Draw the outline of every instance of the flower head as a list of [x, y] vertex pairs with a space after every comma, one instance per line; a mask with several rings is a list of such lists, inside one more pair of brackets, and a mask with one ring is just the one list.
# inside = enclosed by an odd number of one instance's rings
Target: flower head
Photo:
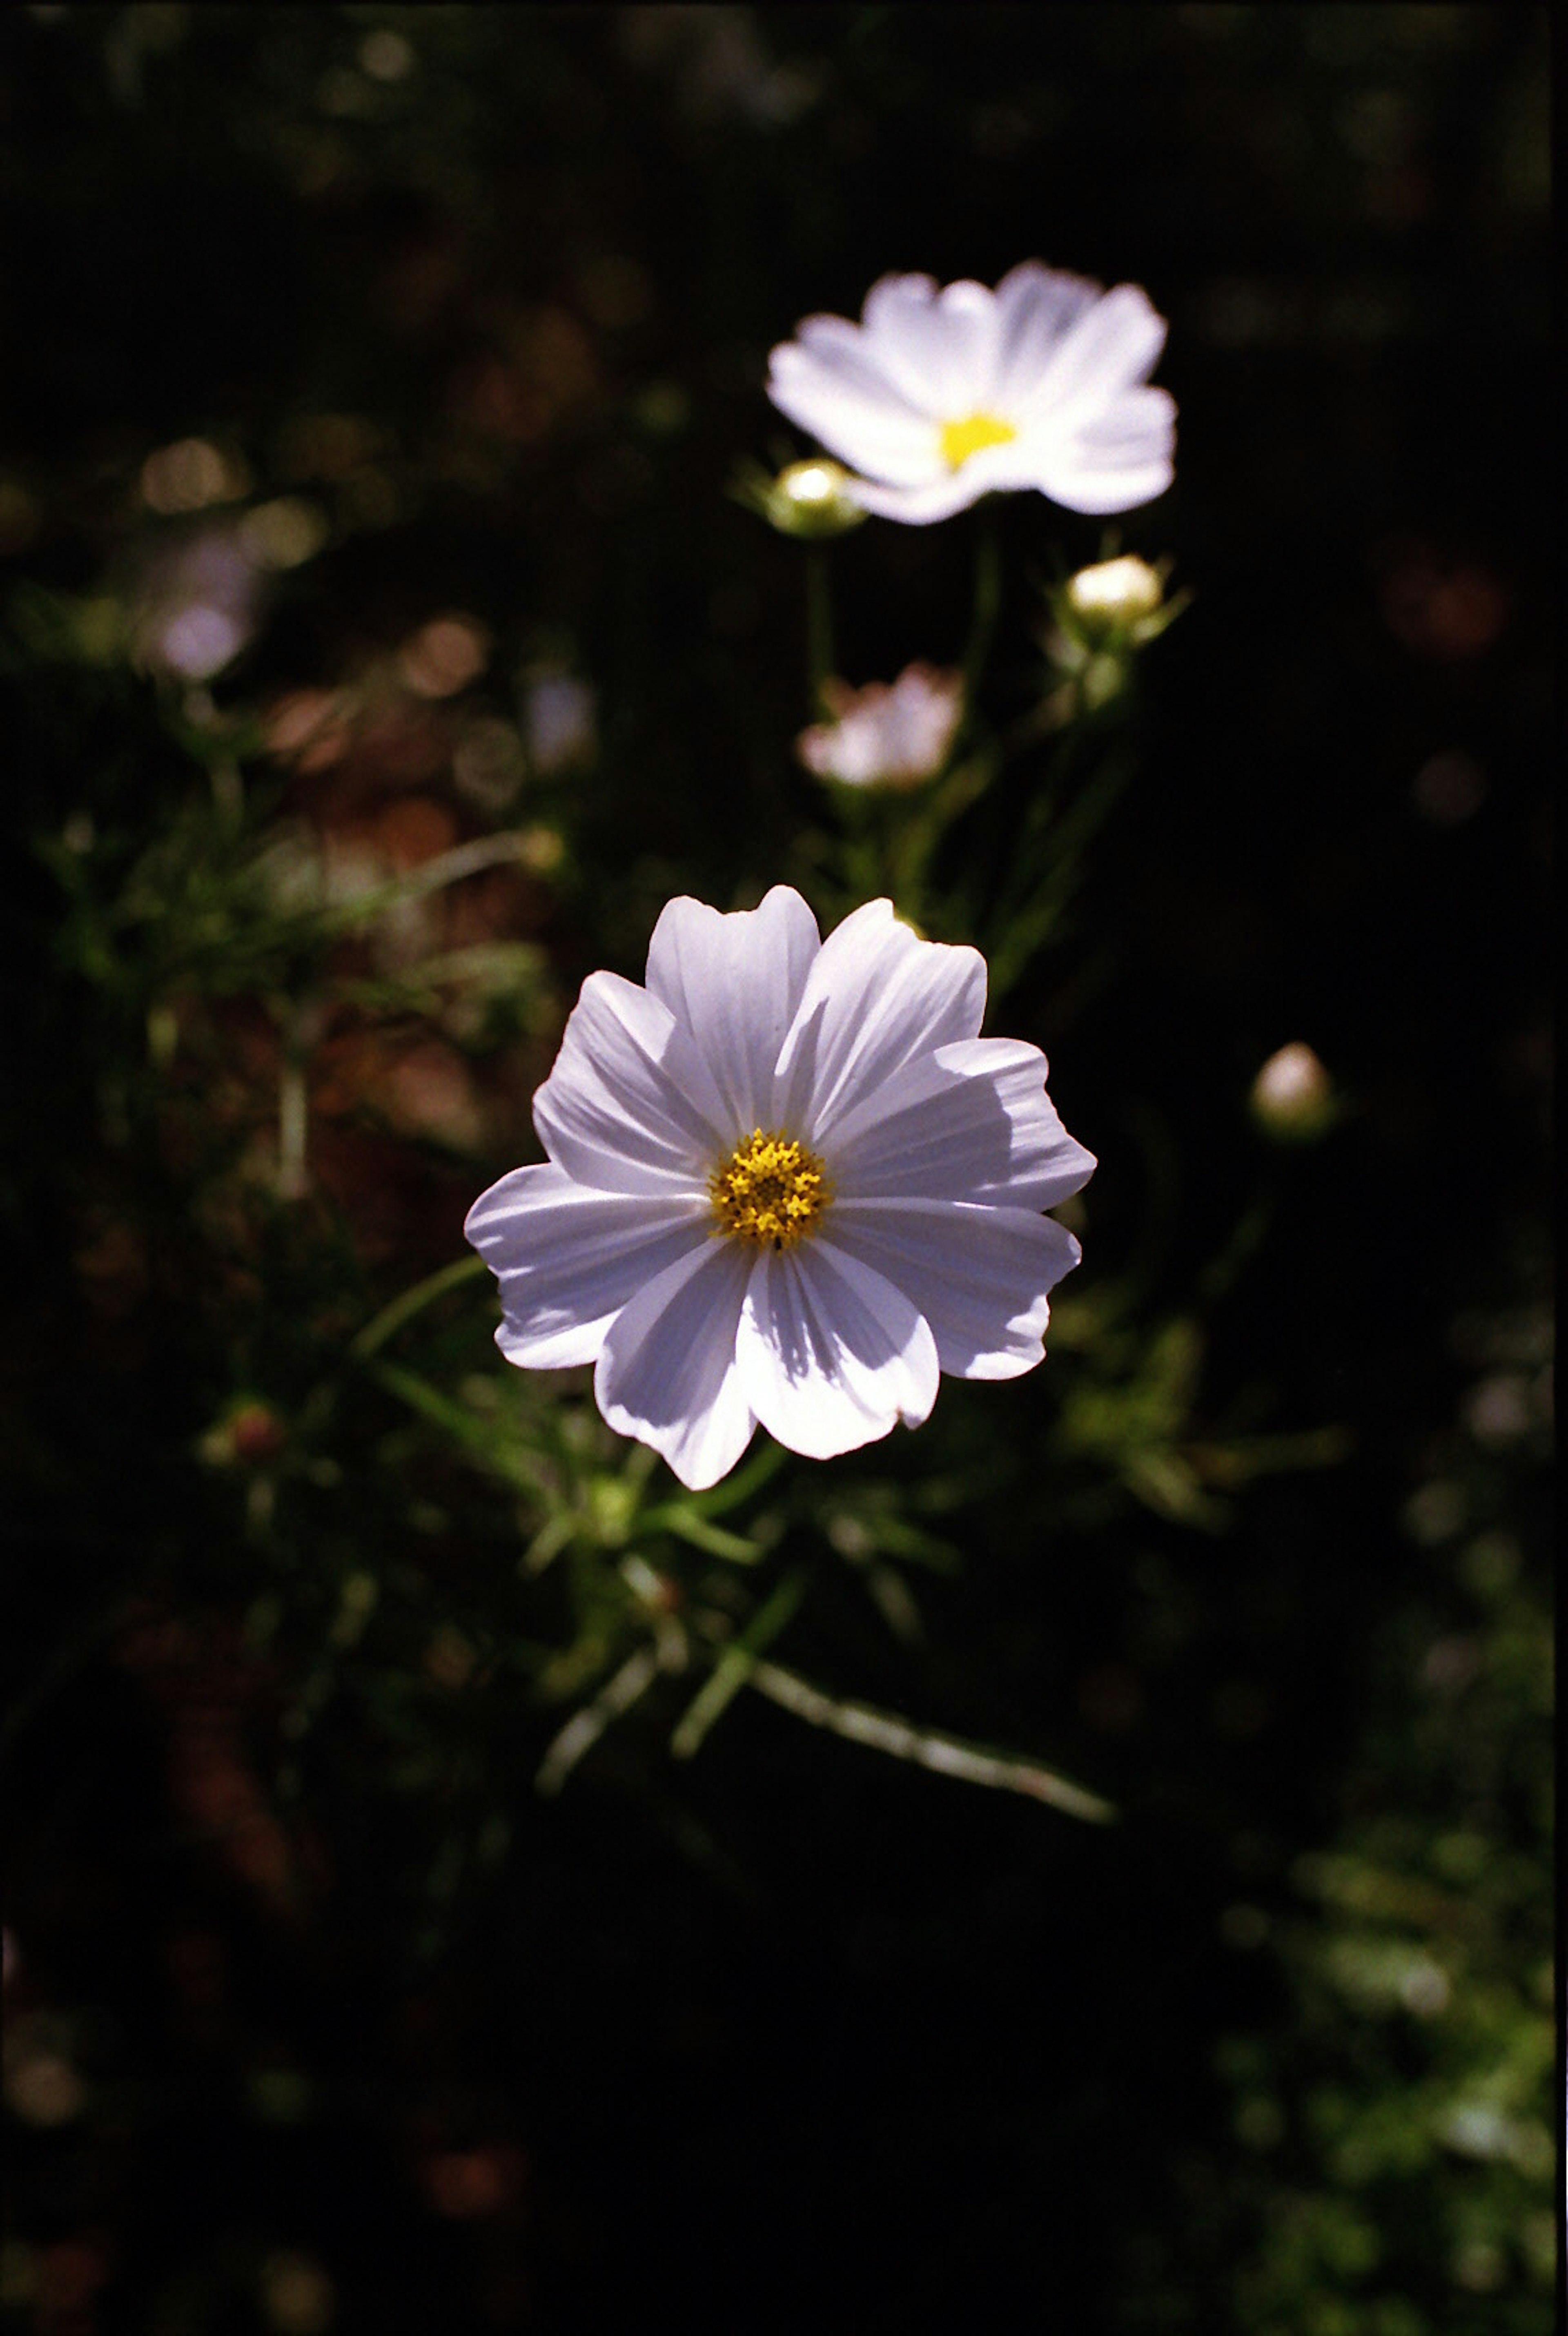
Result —
[[891, 686], [873, 683], [857, 691], [841, 681], [831, 681], [823, 691], [833, 718], [806, 729], [796, 741], [800, 761], [817, 775], [858, 787], [909, 788], [938, 774], [948, 761], [963, 708], [962, 675], [918, 663], [908, 666]]
[[1013, 268], [994, 291], [966, 279], [940, 288], [926, 275], [885, 276], [867, 294], [860, 325], [825, 314], [803, 319], [794, 340], [772, 351], [768, 394], [784, 414], [862, 473], [847, 489], [868, 511], [917, 524], [944, 519], [994, 490], [1036, 489], [1068, 509], [1095, 514], [1124, 511], [1153, 499], [1171, 483], [1174, 401], [1146, 380], [1164, 342], [1165, 325], [1140, 288], [1125, 283], [1106, 293], [1097, 283], [1030, 261]]
[[880, 900], [852, 913], [824, 942], [801, 895], [776, 886], [756, 910], [725, 915], [687, 897], [669, 902], [652, 934], [645, 988], [604, 971], [588, 978], [533, 1113], [549, 1161], [511, 1172], [475, 1202], [465, 1229], [502, 1286], [502, 1352], [523, 1368], [594, 1364], [596, 1400], [609, 1425], [654, 1446], [690, 1488], [711, 1486], [737, 1463], [758, 1422], [790, 1449], [821, 1458], [852, 1450], [930, 1414], [940, 1371], [974, 1378], [1010, 1378], [1041, 1360], [1050, 1289], [1080, 1255], [1072, 1235], [1043, 1213], [1086, 1183], [1095, 1161], [1067, 1135], [1045, 1092], [1046, 1058], [1031, 1044], [979, 1037], [987, 977], [978, 951], [921, 940]]

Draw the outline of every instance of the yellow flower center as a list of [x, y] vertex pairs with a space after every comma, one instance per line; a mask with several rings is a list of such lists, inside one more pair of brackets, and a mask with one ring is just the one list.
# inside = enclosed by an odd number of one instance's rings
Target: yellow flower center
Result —
[[780, 1132], [765, 1133], [759, 1128], [741, 1143], [710, 1179], [709, 1192], [716, 1220], [715, 1234], [731, 1235], [763, 1248], [789, 1249], [815, 1228], [833, 1197], [822, 1161], [800, 1143]]
[[989, 447], [1012, 443], [1018, 434], [1014, 425], [1001, 417], [983, 412], [978, 412], [942, 423], [940, 434], [941, 456], [951, 469], [958, 470], [975, 453]]

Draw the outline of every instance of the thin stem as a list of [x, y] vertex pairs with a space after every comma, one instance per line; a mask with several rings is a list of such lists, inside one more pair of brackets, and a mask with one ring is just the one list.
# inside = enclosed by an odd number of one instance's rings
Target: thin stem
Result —
[[806, 1583], [799, 1572], [785, 1577], [740, 1635], [720, 1653], [708, 1678], [678, 1724], [670, 1740], [671, 1752], [677, 1758], [689, 1758], [696, 1753], [711, 1728], [755, 1672], [762, 1650], [779, 1635], [799, 1607]]
[[559, 1792], [568, 1776], [614, 1719], [623, 1715], [652, 1685], [664, 1666], [657, 1647], [641, 1648], [618, 1670], [594, 1700], [578, 1711], [550, 1744], [534, 1780], [538, 1793], [548, 1796]]
[[1008, 887], [995, 913], [994, 928], [998, 936], [989, 953], [989, 994], [994, 1001], [1008, 988], [1035, 952], [1049, 936], [1081, 879], [1083, 850], [1115, 804], [1132, 773], [1127, 759], [1115, 754], [1093, 776], [1051, 831], [1052, 860], [1045, 873], [1033, 877], [1027, 854], [1020, 850], [1018, 877]]
[[822, 719], [830, 713], [825, 686], [834, 674], [833, 625], [828, 556], [823, 546], [808, 546], [804, 555], [806, 606], [806, 636], [808, 686], [813, 715]]
[[297, 1009], [290, 1017], [285, 1034], [278, 1096], [278, 1165], [276, 1188], [279, 1198], [291, 1202], [304, 1198], [309, 1188], [308, 1158], [308, 1090], [306, 1074], [303, 1017]]
[[476, 1254], [457, 1259], [389, 1302], [352, 1341], [348, 1352], [361, 1361], [375, 1354], [408, 1320], [448, 1290], [481, 1276], [487, 1269], [484, 1259]]
[[485, 869], [525, 857], [529, 847], [525, 836], [518, 831], [507, 830], [459, 845], [408, 872], [349, 900], [316, 911], [311, 922], [324, 934], [354, 930], [407, 902], [417, 900]]
[[994, 517], [981, 516], [977, 538], [974, 597], [969, 632], [962, 662], [966, 706], [971, 703], [979, 685], [989, 651], [1001, 601], [1002, 574], [999, 537]]
[[902, 1718], [862, 1703], [833, 1698], [787, 1669], [761, 1660], [751, 1667], [745, 1682], [804, 1720], [848, 1738], [966, 1782], [1016, 1792], [1090, 1823], [1114, 1823], [1116, 1815], [1113, 1806], [1041, 1765], [913, 1724]]

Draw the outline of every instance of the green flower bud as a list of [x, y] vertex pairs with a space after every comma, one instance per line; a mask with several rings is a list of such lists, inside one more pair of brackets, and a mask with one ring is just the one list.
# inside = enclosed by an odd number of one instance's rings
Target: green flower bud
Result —
[[1135, 651], [1162, 633], [1184, 608], [1190, 595], [1184, 591], [1167, 600], [1164, 589], [1169, 562], [1153, 565], [1134, 555], [1123, 555], [1086, 567], [1047, 592], [1052, 619], [1039, 638], [1059, 684], [1044, 700], [1040, 718], [1045, 728], [1059, 727], [1105, 706], [1125, 691], [1132, 676]]
[[751, 464], [738, 475], [732, 490], [735, 497], [781, 532], [802, 540], [819, 540], [843, 533], [862, 523], [868, 515], [850, 493], [851, 475], [839, 464], [823, 457], [793, 462], [774, 477]]

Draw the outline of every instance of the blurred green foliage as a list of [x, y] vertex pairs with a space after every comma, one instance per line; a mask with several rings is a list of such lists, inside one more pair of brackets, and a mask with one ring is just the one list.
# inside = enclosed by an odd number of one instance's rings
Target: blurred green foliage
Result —
[[[6, 2312], [42, 2331], [597, 2328], [662, 2294], [698, 2319], [745, 2285], [755, 2326], [946, 2327], [1028, 2305], [1105, 2331], [1545, 2331], [1553, 2268], [1543, 889], [1548, 527], [1519, 451], [1544, 433], [1545, 79], [1540, 13], [1509, 8], [221, 9], [23, 10], [5, 32], [12, 364], [0, 402], [15, 1128], [0, 1197], [18, 1270], [4, 1345], [11, 1585], [7, 2108], [23, 2140], [0, 2277]], [[1066, 1121], [1101, 1154], [1044, 1370], [1008, 1387], [945, 1386], [928, 1428], [818, 1469], [765, 1450], [700, 1497], [602, 1426], [583, 1375], [508, 1371], [459, 1226], [481, 1184], [532, 1150], [527, 1105], [589, 968], [632, 972], [669, 892], [740, 902], [786, 879], [831, 920], [885, 885], [928, 930], [986, 946], [996, 1027], [1045, 1042]], [[1119, 531], [1193, 601], [1165, 641], [1076, 630], [1065, 579], [1121, 541], [1027, 497], [943, 527], [788, 541], [726, 492], [739, 465], [802, 454], [760, 394], [767, 345], [896, 266], [989, 279], [1029, 253], [1150, 286], [1183, 416], [1176, 491]], [[984, 671], [947, 769], [923, 793], [860, 798], [811, 781], [791, 754], [828, 672], [887, 679], [915, 656]], [[1248, 1113], [1259, 1066], [1303, 1035], [1331, 1069], [1335, 1108], [1295, 1147]]]

